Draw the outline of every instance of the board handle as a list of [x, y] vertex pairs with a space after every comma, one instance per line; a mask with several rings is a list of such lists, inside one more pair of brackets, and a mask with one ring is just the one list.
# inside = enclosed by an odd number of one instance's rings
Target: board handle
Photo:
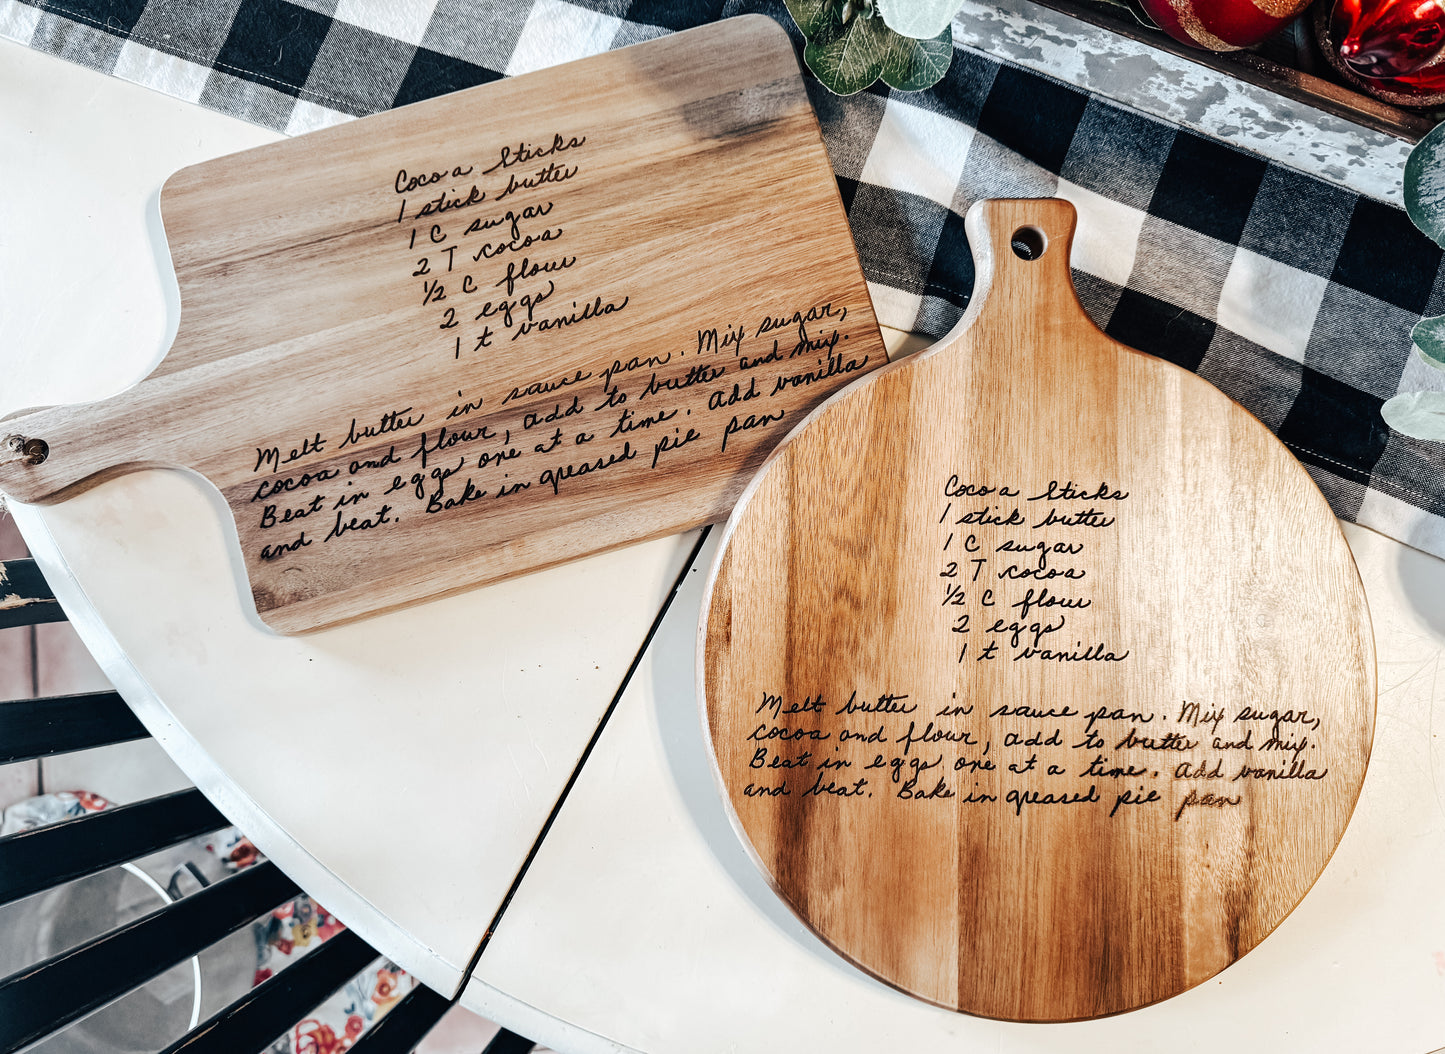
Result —
[[995, 199], [976, 202], [965, 215], [965, 227], [974, 259], [976, 276], [972, 308], [959, 327], [972, 323], [975, 316], [1043, 314], [1054, 324], [1074, 325], [1081, 319], [1094, 328], [1074, 290], [1069, 263], [1077, 219], [1076, 209], [1067, 199]]
[[201, 391], [187, 378], [149, 378], [111, 398], [92, 403], [50, 407], [0, 421], [0, 492], [18, 501], [35, 504], [51, 504], [115, 476], [148, 467], [183, 467], [196, 465], [214, 445], [218, 423], [214, 414], [200, 404]]

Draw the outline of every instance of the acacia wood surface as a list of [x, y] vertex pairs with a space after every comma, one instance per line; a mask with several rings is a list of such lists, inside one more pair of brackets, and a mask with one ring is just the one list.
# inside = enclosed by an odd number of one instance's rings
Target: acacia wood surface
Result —
[[0, 451], [0, 489], [23, 502], [47, 502], [139, 466], [187, 466], [211, 480], [232, 508], [259, 616], [277, 631], [302, 632], [724, 518], [771, 446], [816, 402], [887, 360], [828, 159], [786, 33], [772, 20], [751, 15], [463, 92], [185, 169], [166, 181], [160, 202], [184, 306], [174, 346], [151, 376], [109, 401], [40, 411], [0, 423], [0, 436], [43, 440], [49, 455], [38, 465]]
[[[815, 933], [868, 972], [922, 999], [979, 1015], [1038, 1022], [1091, 1018], [1147, 1005], [1204, 981], [1258, 944], [1299, 902], [1327, 862], [1354, 808], [1372, 742], [1375, 696], [1374, 648], [1360, 579], [1333, 515], [1305, 470], [1261, 424], [1200, 377], [1107, 339], [1083, 314], [1066, 266], [1075, 213], [1065, 201], [979, 203], [966, 219], [979, 277], [967, 317], [935, 348], [892, 365], [829, 399], [771, 455], [727, 524], [699, 629], [699, 689], [718, 771], [740, 832], [779, 893]], [[1032, 228], [1048, 240], [1042, 256], [1024, 261], [1009, 249], [1012, 235]]]

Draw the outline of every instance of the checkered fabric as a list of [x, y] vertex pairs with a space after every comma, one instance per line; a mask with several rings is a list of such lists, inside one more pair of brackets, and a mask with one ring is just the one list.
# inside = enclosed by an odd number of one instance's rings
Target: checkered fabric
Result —
[[[1121, 342], [1168, 359], [1210, 380], [1262, 420], [1304, 462], [1337, 513], [1445, 558], [1445, 447], [1401, 436], [1382, 423], [1380, 406], [1399, 391], [1445, 390], [1445, 376], [1412, 353], [1409, 331], [1423, 314], [1445, 314], [1442, 250], [1416, 231], [1401, 211], [974, 51], [958, 49], [945, 80], [922, 94], [895, 93], [879, 87], [844, 100], [809, 82], [880, 321], [939, 337], [957, 320], [970, 295], [974, 274], [961, 218], [972, 201], [988, 197], [1063, 196], [1079, 207], [1080, 224], [1072, 261], [1079, 294], [1096, 323]], [[797, 34], [781, 3], [749, 0], [0, 0], [0, 36], [292, 134], [739, 14], [761, 10]]]

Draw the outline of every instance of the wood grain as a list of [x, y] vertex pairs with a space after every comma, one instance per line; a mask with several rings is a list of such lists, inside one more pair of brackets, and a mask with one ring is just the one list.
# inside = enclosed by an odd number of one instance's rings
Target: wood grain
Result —
[[[1075, 214], [1066, 201], [980, 202], [966, 217], [979, 278], [968, 314], [948, 339], [833, 396], [772, 454], [728, 523], [699, 628], [699, 686], [718, 770], [740, 831], [783, 898], [827, 942], [873, 975], [935, 1004], [996, 1018], [1057, 1022], [1118, 1013], [1171, 996], [1209, 978], [1258, 944], [1297, 904], [1325, 866], [1352, 812], [1374, 732], [1374, 649], [1360, 579], [1331, 512], [1305, 471], [1262, 425], [1201, 378], [1104, 337], [1077, 304], [1067, 266]], [[1012, 235], [1032, 229], [1048, 241], [1042, 257], [1023, 261], [1009, 249]]]
[[216, 484], [232, 508], [259, 616], [281, 632], [306, 631], [724, 518], [768, 450], [802, 414], [842, 384], [886, 360], [833, 176], [787, 35], [771, 20], [753, 15], [493, 84], [183, 170], [166, 182], [160, 201], [184, 305], [174, 348], [148, 379], [105, 403], [48, 410], [6, 422], [0, 432], [46, 443], [43, 463], [0, 457], [0, 489], [22, 501], [45, 502], [138, 466], [187, 466]]

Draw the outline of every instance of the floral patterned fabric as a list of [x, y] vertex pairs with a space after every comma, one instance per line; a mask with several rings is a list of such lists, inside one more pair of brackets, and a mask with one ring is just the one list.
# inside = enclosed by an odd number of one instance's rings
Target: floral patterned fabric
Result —
[[[349, 1049], [369, 1027], [381, 1019], [417, 982], [390, 960], [382, 959], [366, 968], [267, 1049], [269, 1054], [338, 1054]], [[252, 925], [258, 957], [252, 985], [259, 985], [346, 927], [311, 897], [303, 894]], [[221, 859], [228, 872], [239, 871], [264, 859], [252, 843], [233, 827], [220, 833], [208, 848]]]

